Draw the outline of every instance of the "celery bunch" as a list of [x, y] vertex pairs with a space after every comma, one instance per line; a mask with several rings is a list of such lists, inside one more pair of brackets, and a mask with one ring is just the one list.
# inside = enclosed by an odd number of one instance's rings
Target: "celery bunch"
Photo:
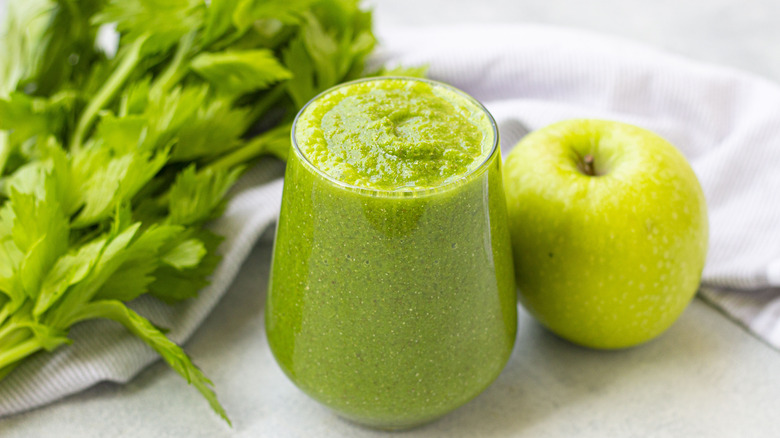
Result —
[[[218, 216], [228, 190], [251, 161], [266, 152], [285, 158], [288, 150], [290, 121], [300, 107], [321, 90], [363, 74], [365, 59], [375, 45], [370, 13], [359, 9], [356, 0], [21, 0], [10, 3], [0, 49], [0, 342], [0, 380], [28, 356], [68, 344], [68, 328], [82, 320], [104, 318], [117, 321], [157, 351], [171, 367], [192, 383], [227, 422], [227, 415], [216, 398], [209, 380], [163, 332], [124, 304], [146, 293], [173, 303], [197, 295], [216, 265], [220, 238], [204, 228], [204, 223]], [[95, 42], [112, 25], [120, 35], [116, 52], [108, 53]]]

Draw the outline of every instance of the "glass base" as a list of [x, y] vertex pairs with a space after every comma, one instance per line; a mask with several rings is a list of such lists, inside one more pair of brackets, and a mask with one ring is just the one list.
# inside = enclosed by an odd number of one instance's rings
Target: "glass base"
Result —
[[448, 415], [450, 413], [446, 413], [420, 420], [395, 422], [384, 422], [369, 421], [349, 417], [337, 412], [331, 411], [336, 415], [343, 420], [360, 427], [375, 430], [386, 431], [390, 432], [395, 431], [405, 431], [415, 429], [435, 422]]

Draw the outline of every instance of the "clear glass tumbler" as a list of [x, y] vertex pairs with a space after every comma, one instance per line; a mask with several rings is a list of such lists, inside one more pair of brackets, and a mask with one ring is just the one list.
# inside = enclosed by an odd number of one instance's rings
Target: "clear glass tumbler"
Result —
[[[316, 167], [300, 150], [293, 125], [293, 147], [287, 163], [281, 212], [276, 235], [266, 313], [267, 338], [275, 358], [288, 377], [304, 392], [348, 419], [371, 427], [394, 429], [411, 427], [436, 419], [474, 398], [499, 376], [510, 355], [516, 335], [516, 295], [502, 179], [498, 134], [494, 120], [476, 100], [466, 96], [472, 104], [488, 115], [493, 133], [486, 139], [484, 161], [460, 178], [434, 188], [412, 191], [386, 191], [354, 186], [334, 179]], [[451, 87], [428, 80], [436, 87]]]

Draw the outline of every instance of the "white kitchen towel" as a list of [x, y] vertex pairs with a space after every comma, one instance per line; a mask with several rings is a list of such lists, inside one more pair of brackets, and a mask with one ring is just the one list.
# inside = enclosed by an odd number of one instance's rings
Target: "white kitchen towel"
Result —
[[[101, 381], [128, 382], [144, 368], [159, 358], [158, 354], [115, 322], [99, 320], [90, 320], [72, 327], [69, 337], [73, 339], [73, 344], [50, 353], [45, 352], [33, 356], [0, 381], [0, 417], [24, 411], [50, 402], [85, 389]], [[242, 264], [260, 235], [277, 218], [281, 197], [283, 166], [278, 160], [268, 158], [249, 172], [232, 189], [232, 198], [222, 217], [211, 226], [212, 230], [225, 237], [221, 250], [223, 258], [212, 277], [211, 284], [199, 293], [198, 297], [172, 306], [167, 305], [150, 297], [142, 297], [131, 304], [133, 308], [159, 326], [170, 329], [167, 333], [168, 337], [180, 344], [187, 340], [208, 315], [232, 282]]]
[[704, 64], [625, 40], [576, 30], [534, 25], [479, 25], [418, 29], [396, 29], [385, 36], [379, 59], [404, 65], [429, 64], [430, 76], [461, 88], [485, 104], [498, 122], [504, 156], [526, 132], [567, 118], [595, 118], [619, 120], [654, 130], [678, 147], [689, 160], [702, 184], [709, 207], [710, 242], [700, 295], [774, 347], [780, 348], [780, 235], [780, 85], [737, 70]]
[[[711, 235], [702, 296], [771, 344], [780, 349], [780, 290], [771, 289], [780, 283], [780, 87], [760, 78], [726, 68], [701, 64], [628, 41], [567, 29], [526, 25], [485, 25], [411, 29], [394, 29], [380, 32], [382, 45], [378, 53], [379, 60], [407, 65], [429, 64], [431, 77], [457, 86], [481, 100], [498, 120], [504, 154], [525, 132], [562, 119], [590, 117], [625, 121], [656, 131], [681, 149], [691, 162], [703, 185], [709, 206]], [[70, 331], [75, 343], [59, 351], [37, 355], [0, 382], [0, 417], [42, 405], [105, 380], [126, 382], [157, 358], [155, 353], [114, 323], [89, 320]], [[256, 239], [278, 214], [281, 190], [281, 164], [270, 159], [251, 171], [239, 184], [224, 215], [213, 227], [227, 238], [222, 248], [224, 255], [210, 285], [195, 299], [170, 307], [150, 299], [140, 301], [135, 308], [158, 325], [170, 328], [169, 337], [183, 343], [204, 319], [228, 287]]]

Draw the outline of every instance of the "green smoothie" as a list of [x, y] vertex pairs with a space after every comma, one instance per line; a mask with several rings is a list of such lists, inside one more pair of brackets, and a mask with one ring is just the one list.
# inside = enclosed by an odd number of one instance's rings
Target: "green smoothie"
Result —
[[491, 117], [476, 101], [444, 84], [414, 79], [383, 78], [350, 83], [321, 94], [301, 111], [294, 126], [294, 146], [288, 161], [266, 310], [266, 328], [270, 346], [281, 368], [300, 389], [348, 419], [379, 428], [408, 428], [438, 418], [476, 396], [496, 378], [509, 358], [516, 334], [516, 297], [496, 130]]

